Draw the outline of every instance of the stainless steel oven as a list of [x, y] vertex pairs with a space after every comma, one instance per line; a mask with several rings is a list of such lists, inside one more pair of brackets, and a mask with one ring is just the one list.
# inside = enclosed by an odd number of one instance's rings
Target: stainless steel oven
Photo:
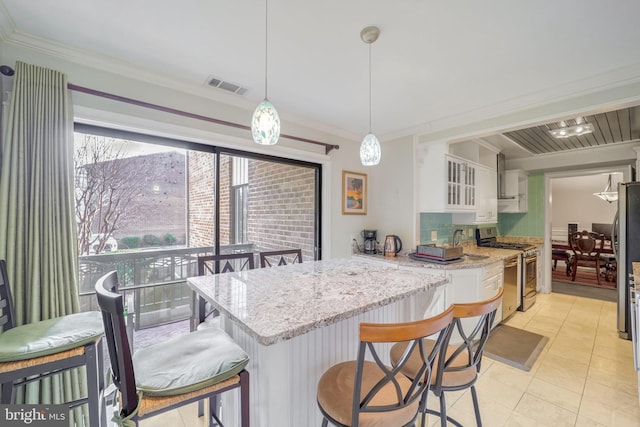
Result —
[[520, 306], [520, 311], [525, 311], [535, 303], [537, 291], [537, 263], [538, 251], [535, 249], [523, 251], [522, 256], [522, 302]]
[[514, 313], [521, 305], [521, 257], [517, 255], [504, 261], [503, 301], [502, 302], [502, 320], [506, 319]]
[[[476, 240], [477, 246], [521, 251], [520, 257], [521, 259], [519, 277], [518, 310], [525, 311], [532, 306], [535, 302], [537, 290], [537, 265], [538, 249], [533, 245], [528, 243], [508, 242], [497, 241], [497, 227], [476, 228]], [[507, 280], [507, 272], [505, 269], [505, 283]], [[507, 290], [505, 287], [505, 297], [506, 299]], [[508, 314], [503, 313], [503, 318]], [[509, 274], [513, 274], [512, 269]]]

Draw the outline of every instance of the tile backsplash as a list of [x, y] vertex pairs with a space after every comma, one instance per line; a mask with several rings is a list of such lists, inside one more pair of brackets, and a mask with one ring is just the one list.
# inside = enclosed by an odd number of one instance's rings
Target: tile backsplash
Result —
[[[465, 233], [461, 237], [461, 242], [475, 243], [475, 231], [477, 227], [497, 226], [499, 236], [520, 236], [536, 238], [544, 237], [544, 175], [539, 173], [529, 175], [528, 182], [528, 213], [498, 213], [498, 224], [466, 224], [456, 221], [456, 215], [451, 213], [420, 213], [420, 244], [447, 244], [452, 243], [453, 232], [457, 229], [463, 229]], [[437, 238], [432, 239], [433, 235]]]
[[[440, 245], [452, 243], [453, 232], [458, 229], [464, 230], [460, 240], [463, 245], [466, 242], [475, 242], [475, 231], [478, 225], [472, 224], [454, 223], [453, 216], [451, 213], [420, 213], [420, 244], [436, 244]], [[483, 227], [496, 224], [481, 225]], [[436, 237], [435, 241], [431, 237]]]

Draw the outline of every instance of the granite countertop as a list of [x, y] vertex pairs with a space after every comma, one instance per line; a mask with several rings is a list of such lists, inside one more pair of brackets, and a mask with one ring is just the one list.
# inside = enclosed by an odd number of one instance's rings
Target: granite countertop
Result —
[[301, 335], [314, 329], [340, 321], [432, 288], [446, 284], [448, 280], [444, 275], [423, 273], [412, 270], [398, 269], [398, 266], [375, 264], [354, 257], [350, 259], [334, 259], [215, 275], [187, 278], [189, 286], [219, 310], [241, 326], [250, 335], [263, 345], [269, 345]]
[[409, 257], [405, 254], [394, 257], [387, 257], [381, 254], [371, 255], [360, 253], [354, 253], [352, 256], [356, 258], [361, 258], [386, 262], [392, 265], [410, 267], [424, 267], [447, 270], [456, 269], [479, 268], [519, 255], [521, 251], [516, 250], [491, 248], [472, 246], [464, 247], [464, 253], [470, 256], [463, 256], [460, 261], [444, 264], [433, 262], [415, 260]]

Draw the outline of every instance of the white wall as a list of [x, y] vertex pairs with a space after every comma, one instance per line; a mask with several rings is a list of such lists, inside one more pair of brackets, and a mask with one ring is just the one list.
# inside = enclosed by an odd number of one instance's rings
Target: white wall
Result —
[[[351, 255], [351, 236], [359, 236], [362, 229], [378, 229], [381, 242], [385, 234], [398, 234], [403, 241], [411, 239], [413, 223], [412, 204], [411, 168], [402, 164], [411, 165], [411, 145], [409, 141], [402, 141], [391, 149], [389, 144], [382, 143], [383, 160], [379, 166], [365, 167], [360, 164], [359, 155], [360, 141], [339, 136], [281, 113], [282, 133], [339, 145], [340, 149], [325, 155], [323, 147], [282, 138], [275, 147], [262, 147], [254, 144], [248, 131], [160, 112], [72, 91], [75, 117], [84, 122], [184, 139], [197, 142], [319, 163], [323, 165], [322, 249], [324, 258], [347, 257]], [[127, 77], [88, 66], [77, 58], [68, 60], [61, 57], [10, 44], [3, 44], [0, 53], [1, 63], [14, 67], [17, 60], [54, 69], [65, 73], [72, 84], [231, 122], [248, 124], [255, 105], [245, 106], [234, 98], [229, 105], [211, 95], [210, 89], [202, 87], [203, 96], [198, 96], [198, 91], [191, 88], [181, 89], [179, 84], [168, 83], [159, 76], [147, 75], [144, 81], [133, 77]], [[369, 202], [368, 215], [341, 215], [342, 170], [348, 170], [368, 174]], [[392, 195], [388, 197], [380, 196], [383, 192]]]
[[[551, 180], [552, 208], [552, 230], [565, 229], [565, 236], [568, 223], [579, 223], [579, 230], [591, 230], [591, 223], [612, 223], [617, 209], [617, 203], [608, 203], [592, 194], [601, 191], [607, 186], [608, 174], [595, 174], [572, 177], [555, 178]], [[622, 173], [611, 174], [614, 190], [622, 179]]]

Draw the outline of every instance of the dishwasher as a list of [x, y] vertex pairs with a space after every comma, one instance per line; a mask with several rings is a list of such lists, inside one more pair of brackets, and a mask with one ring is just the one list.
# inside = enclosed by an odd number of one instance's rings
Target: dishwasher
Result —
[[518, 255], [504, 261], [503, 291], [502, 314], [502, 320], [506, 319], [510, 316], [520, 307], [521, 301], [521, 292], [520, 281], [521, 276], [520, 271], [521, 267], [520, 262], [521, 257]]

